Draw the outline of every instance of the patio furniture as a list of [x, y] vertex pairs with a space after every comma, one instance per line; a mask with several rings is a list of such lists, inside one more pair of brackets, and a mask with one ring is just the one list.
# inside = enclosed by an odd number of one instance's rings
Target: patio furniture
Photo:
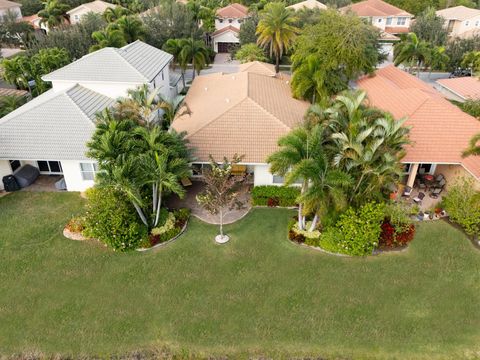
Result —
[[185, 177], [181, 179], [181, 184], [185, 187], [191, 186], [192, 184], [191, 180], [187, 177]]
[[246, 175], [247, 167], [246, 165], [241, 165], [235, 164], [237, 165], [232, 165], [232, 167], [231, 174], [234, 176], [242, 176]]
[[446, 181], [444, 178], [442, 179], [433, 186], [436, 188], [440, 188], [444, 189], [442, 188], [446, 185]]
[[418, 188], [421, 189], [426, 189], [426, 185], [427, 186], [423, 177], [421, 175], [418, 179], [417, 184]]
[[425, 193], [421, 192], [419, 192], [418, 196], [414, 197], [413, 200], [416, 204], [421, 204], [423, 199], [425, 198]]
[[410, 197], [410, 196], [412, 192], [412, 188], [410, 186], [406, 186], [402, 195], [404, 197]]
[[442, 174], [438, 174], [435, 179], [435, 182], [438, 182], [436, 183], [440, 182], [440, 181], [445, 179], [444, 175]]
[[443, 190], [443, 187], [439, 188], [434, 188], [432, 192], [430, 193], [430, 197], [436, 199], [438, 198], [440, 194]]

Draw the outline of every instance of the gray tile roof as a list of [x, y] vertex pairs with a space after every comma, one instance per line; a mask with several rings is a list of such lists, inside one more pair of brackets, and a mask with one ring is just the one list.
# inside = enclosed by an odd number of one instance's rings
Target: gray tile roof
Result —
[[121, 48], [104, 48], [85, 56], [74, 62], [43, 77], [45, 81], [63, 80], [80, 82], [84, 81], [107, 82], [140, 83], [150, 82], [172, 60], [173, 56], [159, 49], [138, 40]]
[[50, 90], [34, 99], [11, 113], [0, 119], [0, 159], [41, 160], [85, 160], [86, 142], [90, 139], [95, 127], [93, 122], [96, 113], [114, 104], [115, 100], [78, 85], [76, 85], [68, 89], [58, 92]]

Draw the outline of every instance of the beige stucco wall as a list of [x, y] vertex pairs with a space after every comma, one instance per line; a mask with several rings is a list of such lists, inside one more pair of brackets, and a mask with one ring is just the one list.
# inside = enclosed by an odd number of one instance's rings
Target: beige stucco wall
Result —
[[[444, 175], [447, 181], [447, 192], [449, 184], [453, 184], [458, 178], [465, 177], [475, 179], [467, 170], [460, 165], [437, 165], [435, 172], [435, 175], [442, 174]], [[480, 191], [480, 181], [476, 180], [474, 184], [476, 190]]]

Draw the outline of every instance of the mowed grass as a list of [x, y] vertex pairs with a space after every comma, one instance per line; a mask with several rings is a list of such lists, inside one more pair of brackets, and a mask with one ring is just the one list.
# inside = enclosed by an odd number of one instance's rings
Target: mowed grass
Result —
[[220, 247], [212, 242], [218, 228], [193, 219], [186, 233], [175, 242], [160, 250], [144, 253], [115, 253], [94, 242], [78, 242], [64, 239], [61, 232], [67, 220], [82, 209], [83, 203], [77, 193], [35, 193], [19, 192], [0, 199], [0, 355], [37, 351], [48, 354], [104, 356], [165, 347], [182, 356], [228, 355], [232, 358], [244, 358], [250, 355], [283, 358], [294, 356], [322, 356], [326, 358], [471, 359], [480, 357], [480, 253], [461, 232], [443, 222], [421, 224], [414, 242], [406, 252], [367, 258], [339, 258], [297, 246], [286, 240], [286, 225], [292, 211], [280, 209], [256, 209], [239, 222], [226, 228], [232, 242]]

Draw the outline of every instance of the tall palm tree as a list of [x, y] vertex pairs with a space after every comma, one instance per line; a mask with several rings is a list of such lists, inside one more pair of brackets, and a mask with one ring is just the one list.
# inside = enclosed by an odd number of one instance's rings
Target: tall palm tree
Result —
[[112, 23], [118, 20], [123, 16], [131, 14], [130, 10], [127, 9], [121, 6], [118, 5], [113, 8], [107, 8], [103, 14], [103, 18], [109, 23]]
[[209, 63], [209, 51], [202, 40], [196, 40], [192, 38], [186, 39], [181, 39], [181, 46], [182, 48], [180, 52], [179, 57], [181, 59], [181, 63], [188, 63], [192, 64], [193, 68], [192, 75], [192, 79], [196, 78], [195, 77], [195, 73], [200, 74], [200, 71], [206, 67]]
[[137, 40], [144, 40], [145, 33], [145, 29], [142, 22], [138, 16], [130, 15], [126, 16], [123, 16], [115, 22], [120, 31], [122, 31], [125, 40], [128, 44]]
[[426, 54], [425, 61], [425, 65], [429, 67], [429, 79], [433, 70], [445, 70], [446, 67], [449, 61], [449, 56], [445, 52], [446, 48], [442, 46], [433, 46], [435, 47], [430, 47]]
[[182, 49], [182, 39], [170, 39], [166, 41], [162, 49], [169, 53], [173, 56], [172, 68], [174, 71], [176, 65], [180, 66], [183, 86], [184, 90], [186, 86], [185, 81], [185, 73], [188, 65], [184, 58], [180, 56]]
[[294, 25], [295, 19], [291, 11], [285, 7], [284, 2], [273, 2], [267, 4], [264, 9], [259, 14], [260, 19], [257, 28], [256, 33], [258, 36], [257, 43], [258, 45], [269, 49], [269, 53], [271, 57], [275, 56], [275, 69], [278, 74], [279, 70], [280, 59], [283, 55], [292, 45], [296, 35], [299, 31]]
[[409, 71], [412, 72], [415, 65], [417, 66], [417, 76], [419, 76], [420, 66], [425, 63], [425, 59], [428, 57], [430, 50], [428, 43], [419, 39], [415, 33], [409, 33], [406, 38], [406, 39], [396, 44], [394, 48], [394, 64], [397, 66], [403, 63], [409, 64]]
[[38, 16], [41, 18], [40, 23], [45, 24], [50, 28], [54, 28], [64, 24], [66, 22], [68, 22], [68, 17], [67, 12], [70, 8], [70, 5], [65, 4], [58, 0], [48, 0], [43, 2], [44, 9], [38, 12]]
[[463, 152], [462, 156], [465, 157], [473, 155], [474, 156], [480, 156], [480, 133], [479, 133], [472, 138], [469, 145], [469, 148]]
[[92, 39], [98, 43], [90, 47], [89, 51], [93, 52], [106, 47], [121, 47], [126, 45], [124, 34], [118, 27], [116, 24], [110, 24], [106, 29], [98, 31], [92, 32]]
[[[175, 117], [181, 108], [182, 107], [185, 96], [181, 95], [178, 95], [173, 97], [168, 98], [164, 97], [162, 98], [159, 104], [159, 108], [164, 111], [163, 117], [164, 121], [163, 126], [166, 130], [169, 128]], [[189, 111], [186, 107], [183, 112], [179, 116]]]

